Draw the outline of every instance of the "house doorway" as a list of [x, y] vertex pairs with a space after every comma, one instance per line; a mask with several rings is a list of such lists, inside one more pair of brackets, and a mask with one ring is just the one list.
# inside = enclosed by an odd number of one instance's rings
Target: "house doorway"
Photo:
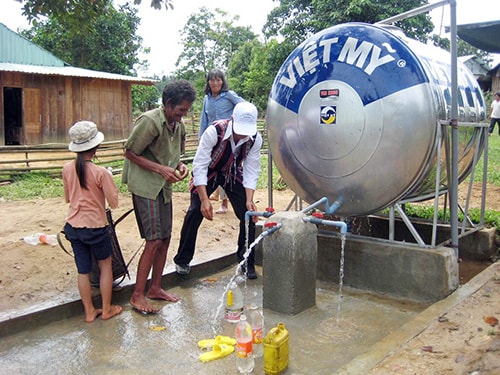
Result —
[[22, 89], [13, 87], [3, 87], [4, 109], [4, 133], [5, 145], [21, 145], [23, 140], [22, 97]]

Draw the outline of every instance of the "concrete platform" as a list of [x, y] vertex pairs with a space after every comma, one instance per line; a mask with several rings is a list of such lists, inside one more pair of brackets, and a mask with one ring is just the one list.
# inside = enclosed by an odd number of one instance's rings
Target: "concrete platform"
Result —
[[[131, 283], [114, 294], [114, 301], [125, 306], [124, 313], [109, 321], [98, 320], [90, 324], [83, 323], [80, 300], [32, 311], [0, 322], [0, 368], [4, 374], [41, 374], [88, 374], [92, 373], [117, 374], [236, 374], [235, 355], [203, 364], [197, 359], [202, 352], [197, 346], [198, 340], [211, 338], [217, 334], [233, 335], [234, 325], [223, 322], [220, 308], [224, 289], [235, 271], [232, 255], [194, 266], [188, 278], [182, 278], [173, 273], [164, 276], [165, 286], [180, 295], [181, 301], [174, 303], [156, 302], [161, 308], [160, 314], [144, 316], [132, 310], [128, 302], [131, 291]], [[315, 306], [293, 317], [264, 310], [266, 331], [283, 321], [290, 333], [290, 350], [289, 367], [286, 374], [365, 374], [395, 348], [416, 335], [440, 315], [476, 291], [495, 274], [491, 266], [466, 284], [460, 287], [448, 297], [432, 305], [428, 305], [385, 298], [344, 286], [342, 299], [338, 294], [338, 285], [318, 280]], [[262, 268], [258, 267], [259, 279], [242, 284], [246, 304], [262, 302]], [[254, 374], [263, 374], [263, 359], [257, 359]], [[164, 331], [151, 331], [150, 325], [166, 326]]]

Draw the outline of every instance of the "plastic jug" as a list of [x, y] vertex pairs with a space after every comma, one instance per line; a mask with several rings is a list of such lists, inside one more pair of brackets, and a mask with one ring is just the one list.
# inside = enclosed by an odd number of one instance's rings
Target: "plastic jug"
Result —
[[264, 370], [265, 374], [272, 375], [280, 374], [288, 368], [289, 354], [289, 334], [284, 324], [280, 322], [268, 332], [264, 339]]

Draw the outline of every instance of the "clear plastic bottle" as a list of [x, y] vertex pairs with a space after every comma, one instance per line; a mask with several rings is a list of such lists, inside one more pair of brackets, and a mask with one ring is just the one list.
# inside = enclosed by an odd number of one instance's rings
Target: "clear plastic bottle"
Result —
[[236, 362], [238, 371], [242, 374], [248, 374], [252, 372], [254, 368], [255, 363], [254, 362], [253, 350], [252, 346], [253, 338], [252, 329], [246, 318], [245, 314], [241, 314], [240, 319], [236, 326], [235, 331], [235, 337], [237, 342], [236, 347]]
[[263, 333], [264, 325], [264, 321], [262, 313], [258, 306], [254, 305], [249, 305], [246, 309], [245, 313], [247, 317], [248, 321], [251, 326], [253, 335], [253, 353], [255, 358], [259, 358], [263, 356], [263, 339], [264, 337]]
[[243, 295], [238, 285], [235, 281], [232, 281], [229, 287], [225, 297], [225, 314], [224, 316], [225, 320], [231, 323], [237, 323], [240, 319], [240, 317], [243, 311]]
[[26, 243], [31, 245], [46, 244], [52, 246], [58, 245], [57, 244], [57, 239], [56, 235], [49, 235], [42, 233], [35, 233], [35, 234], [28, 236], [24, 237], [23, 239]]

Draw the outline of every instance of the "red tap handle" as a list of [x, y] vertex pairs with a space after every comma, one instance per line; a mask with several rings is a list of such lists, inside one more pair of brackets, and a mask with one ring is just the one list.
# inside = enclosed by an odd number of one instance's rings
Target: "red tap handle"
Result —
[[275, 227], [277, 224], [277, 222], [271, 221], [270, 222], [266, 222], [264, 225], [264, 227], [269, 228]]

